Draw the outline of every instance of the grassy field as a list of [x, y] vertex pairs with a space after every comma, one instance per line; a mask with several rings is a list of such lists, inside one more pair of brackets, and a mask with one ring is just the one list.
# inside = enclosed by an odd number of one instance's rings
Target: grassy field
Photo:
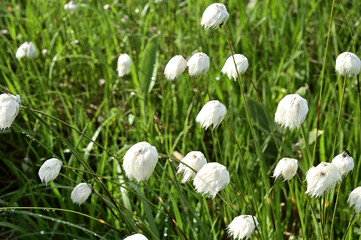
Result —
[[[230, 239], [226, 229], [232, 219], [241, 214], [255, 215], [260, 223], [260, 229], [252, 235], [252, 239], [342, 239], [354, 212], [346, 203], [350, 192], [360, 185], [361, 123], [361, 106], [356, 77], [347, 79], [341, 119], [337, 128], [337, 119], [341, 101], [343, 78], [335, 73], [335, 59], [341, 52], [350, 51], [360, 56], [361, 4], [360, 0], [336, 0], [333, 8], [331, 0], [306, 1], [302, 0], [256, 0], [253, 7], [248, 1], [229, 0], [224, 2], [230, 15], [226, 25], [234, 51], [247, 56], [250, 66], [241, 79], [244, 86], [248, 112], [238, 84], [220, 73], [224, 63], [231, 54], [223, 28], [205, 31], [200, 25], [203, 10], [213, 1], [185, 1], [169, 0], [156, 3], [152, 0], [76, 1], [78, 8], [72, 15], [62, 9], [66, 1], [44, 0], [13, 1], [3, 0], [0, 4], [0, 30], [8, 30], [0, 35], [0, 78], [1, 92], [9, 91], [20, 95], [23, 105], [12, 127], [0, 132], [0, 185], [0, 239], [121, 239], [139, 231], [150, 239], [182, 239], [187, 240]], [[232, 182], [213, 199], [197, 194], [192, 183], [180, 184], [181, 177], [176, 175], [178, 162], [162, 156], [149, 181], [139, 183], [126, 177], [122, 169], [122, 159], [126, 151], [134, 144], [145, 140], [156, 147], [159, 153], [174, 157], [179, 153], [184, 156], [191, 151], [202, 151], [209, 162], [217, 162], [226, 166]], [[239, 142], [245, 165], [229, 130], [224, 122], [217, 129], [205, 131], [194, 121], [203, 104], [191, 79], [185, 71], [175, 82], [167, 81], [163, 74], [166, 63], [175, 55], [183, 55], [186, 59], [200, 50], [210, 57], [210, 69], [206, 76], [211, 99], [217, 99], [227, 107], [226, 119]], [[329, 161], [346, 148], [353, 157], [356, 164], [352, 174], [343, 179], [335, 217], [333, 213], [335, 206], [337, 187], [319, 199], [307, 198], [305, 194], [305, 174], [309, 167], [323, 161]], [[297, 92], [308, 101], [309, 111], [303, 126], [304, 131], [283, 129], [273, 121], [278, 102], [286, 95]], [[296, 176], [291, 181], [274, 180], [271, 176], [278, 161], [284, 156], [299, 159], [299, 180]], [[61, 174], [48, 185], [42, 184], [38, 176], [38, 170], [43, 161], [57, 156], [64, 164]], [[70, 192], [79, 182], [88, 182], [93, 188], [92, 197], [79, 207], [70, 200]], [[33, 41], [39, 56], [33, 60], [24, 58], [19, 61], [14, 57], [17, 49], [24, 41]], [[130, 75], [119, 78], [116, 71], [118, 55], [127, 52], [133, 61]], [[345, 239], [361, 239], [361, 224], [357, 214]], [[203, 96], [208, 99], [204, 78], [196, 78]], [[320, 103], [319, 136], [315, 142], [319, 99]], [[255, 83], [262, 105], [250, 81]], [[110, 4], [110, 9], [104, 10], [104, 4]], [[266, 113], [271, 122], [272, 129], [267, 122]], [[337, 132], [336, 145], [332, 145]], [[242, 195], [250, 205], [249, 210]], [[331, 222], [335, 228], [331, 234]], [[332, 10], [332, 23], [329, 25]]]

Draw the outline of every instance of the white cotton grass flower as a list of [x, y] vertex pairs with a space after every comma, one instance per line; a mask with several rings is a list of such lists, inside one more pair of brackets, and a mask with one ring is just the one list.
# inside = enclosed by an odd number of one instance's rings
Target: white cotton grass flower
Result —
[[176, 55], [170, 59], [165, 68], [164, 74], [167, 79], [170, 80], [174, 80], [180, 76], [185, 70], [187, 67], [187, 61], [180, 55]]
[[33, 43], [31, 42], [25, 42], [18, 48], [16, 54], [16, 58], [19, 60], [24, 57], [31, 59], [35, 58], [37, 55], [36, 49]]
[[357, 213], [361, 212], [361, 187], [356, 187], [350, 194], [347, 203], [351, 204], [350, 205], [350, 207], [354, 207], [356, 213]]
[[63, 163], [59, 160], [55, 158], [51, 158], [51, 159], [46, 160], [42, 165], [39, 170], [38, 175], [42, 182], [46, 184], [51, 181], [52, 181], [58, 176], [61, 169], [63, 165]]
[[88, 185], [87, 183], [80, 183], [75, 187], [71, 193], [71, 198], [73, 202], [73, 203], [78, 204], [80, 205], [86, 201], [91, 194], [92, 190], [91, 189]]
[[232, 221], [227, 227], [229, 235], [234, 237], [234, 239], [238, 238], [239, 240], [242, 239], [249, 239], [252, 234], [256, 228], [259, 224], [256, 217], [249, 215], [240, 215], [232, 220]]
[[229, 79], [234, 79], [234, 81], [236, 81], [238, 77], [237, 71], [236, 70], [234, 61], [236, 62], [238, 72], [240, 75], [242, 74], [248, 69], [249, 65], [248, 60], [244, 55], [240, 54], [234, 54], [234, 60], [233, 60], [233, 57], [231, 56], [227, 59], [221, 71], [222, 73], [227, 75]]
[[221, 123], [224, 119], [226, 115], [227, 111], [226, 107], [221, 103], [217, 100], [211, 100], [206, 103], [198, 114], [196, 118], [196, 122], [200, 123], [201, 126], [206, 130], [212, 125], [213, 125], [213, 129], [220, 125]]
[[6, 129], [10, 127], [18, 114], [20, 106], [21, 101], [19, 95], [14, 95], [7, 93], [5, 93], [0, 95], [0, 130]]
[[335, 69], [338, 74], [342, 76], [346, 75], [351, 77], [354, 76], [358, 75], [361, 69], [361, 62], [358, 56], [350, 52], [343, 52], [337, 57], [336, 62]]
[[137, 233], [139, 234], [134, 234], [125, 238], [124, 240], [148, 240], [144, 235]]
[[210, 66], [210, 62], [209, 58], [205, 53], [199, 52], [197, 53], [195, 53], [189, 60], [188, 58], [187, 66], [189, 67], [188, 71], [190, 76], [195, 77], [196, 77], [203, 74], [204, 76], [208, 71]]
[[[183, 173], [183, 178], [180, 183], [185, 183], [196, 175], [196, 172], [197, 172], [207, 163], [207, 161], [203, 153], [199, 151], [194, 151], [190, 152], [182, 159], [180, 165], [179, 163], [177, 174]], [[184, 163], [188, 165], [188, 166], [181, 164]], [[197, 171], [195, 172], [193, 170]]]
[[316, 198], [320, 196], [327, 190], [331, 190], [337, 182], [341, 181], [342, 179], [340, 173], [336, 167], [336, 166], [330, 163], [324, 162], [323, 162], [316, 166], [317, 167], [312, 167], [308, 170], [306, 174], [307, 188], [306, 194], [307, 194], [312, 197], [316, 197]]
[[286, 96], [279, 102], [276, 112], [275, 117], [275, 122], [279, 123], [282, 127], [293, 129], [296, 127], [299, 128], [304, 121], [307, 115], [308, 111], [308, 107], [307, 100], [306, 100], [297, 94], [290, 94]]
[[296, 174], [297, 172], [298, 166], [298, 162], [296, 159], [288, 158], [282, 158], [278, 163], [274, 171], [273, 177], [276, 179], [281, 176], [283, 177], [284, 181], [292, 179]]
[[134, 178], [139, 182], [143, 181], [148, 180], [153, 172], [158, 161], [158, 153], [156, 147], [152, 146], [147, 142], [140, 142], [133, 145], [126, 153], [123, 159], [123, 167], [128, 178]]
[[208, 163], [203, 166], [197, 173], [193, 181], [193, 185], [195, 186], [195, 190], [203, 195], [208, 195], [214, 198], [218, 192], [225, 188], [229, 184], [230, 180], [229, 173], [226, 168], [226, 167], [218, 163], [212, 162], [213, 163]]
[[121, 77], [122, 77], [129, 74], [131, 69], [131, 59], [129, 55], [125, 53], [124, 54], [120, 54], [119, 58], [118, 56], [117, 68], [118, 76]]
[[332, 163], [333, 164], [336, 166], [340, 173], [342, 177], [346, 176], [348, 173], [352, 171], [354, 167], [354, 163], [353, 159], [350, 155], [347, 150], [333, 158]]
[[77, 4], [76, 4], [72, 1], [70, 1], [64, 5], [64, 10], [65, 10], [71, 13], [71, 14], [75, 12], [77, 9]]
[[221, 3], [213, 3], [206, 8], [202, 16], [201, 24], [205, 29], [210, 28], [214, 29], [220, 27], [226, 23], [229, 17], [229, 14], [225, 5]]

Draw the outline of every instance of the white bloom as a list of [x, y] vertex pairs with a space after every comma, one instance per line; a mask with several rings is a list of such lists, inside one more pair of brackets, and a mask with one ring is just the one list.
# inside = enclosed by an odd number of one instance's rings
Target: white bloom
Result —
[[109, 10], [110, 9], [110, 5], [109, 4], [105, 4], [103, 7], [104, 10]]
[[[221, 71], [223, 74], [227, 74], [228, 78], [231, 79], [233, 78], [235, 82], [238, 77], [232, 55], [226, 61]], [[236, 63], [238, 72], [240, 75], [244, 73], [248, 68], [249, 65], [248, 60], [244, 55], [240, 54], [235, 54], [233, 55]]]
[[210, 66], [210, 62], [209, 57], [205, 54], [201, 52], [197, 52], [199, 53], [196, 53], [188, 60], [187, 65], [189, 68], [189, 75], [195, 77], [200, 75], [203, 74], [205, 75], [208, 71]]
[[19, 60], [24, 57], [31, 59], [35, 58], [37, 55], [37, 53], [34, 44], [31, 42], [25, 42], [18, 48], [16, 54], [16, 58]]
[[8, 128], [11, 126], [19, 111], [21, 101], [20, 100], [20, 96], [18, 95], [15, 96], [11, 94], [6, 94], [6, 93], [0, 95], [0, 130]]
[[64, 10], [69, 11], [67, 12], [74, 13], [77, 9], [77, 4], [76, 4], [72, 1], [69, 2], [64, 5]]
[[275, 116], [275, 121], [280, 124], [283, 126], [281, 127], [287, 127], [291, 129], [295, 128], [295, 127], [299, 128], [304, 121], [307, 115], [308, 111], [308, 109], [307, 100], [306, 100], [297, 94], [290, 94], [286, 96], [279, 102]]
[[198, 114], [196, 118], [196, 121], [201, 124], [202, 127], [206, 129], [212, 125], [213, 125], [213, 129], [220, 125], [220, 124], [226, 116], [227, 110], [225, 106], [217, 100], [211, 100], [206, 103]]
[[[180, 183], [185, 183], [196, 175], [196, 174], [197, 173], [192, 170], [199, 171], [207, 162], [207, 161], [203, 153], [199, 151], [194, 151], [190, 152], [182, 159], [180, 165], [179, 163], [177, 174], [179, 174], [183, 172], [183, 178]], [[184, 163], [191, 167], [192, 169], [183, 164], [182, 163]]]
[[75, 187], [71, 193], [71, 198], [73, 202], [80, 205], [86, 201], [91, 194], [92, 190], [91, 189], [88, 185], [87, 183], [80, 183]]
[[165, 68], [164, 74], [167, 79], [170, 80], [174, 80], [180, 76], [185, 70], [187, 67], [187, 62], [181, 55], [177, 55], [170, 59]]
[[197, 173], [193, 181], [193, 185], [194, 185], [196, 190], [198, 193], [202, 193], [202, 195], [208, 194], [209, 195], [213, 198], [215, 197], [217, 193], [227, 186], [230, 181], [229, 174], [229, 173], [226, 168], [226, 167], [218, 163], [212, 162], [213, 163], [208, 163], [203, 166]]
[[306, 174], [307, 188], [306, 194], [310, 195], [312, 197], [316, 197], [316, 198], [322, 195], [326, 190], [330, 190], [334, 187], [335, 183], [341, 181], [341, 176], [335, 165], [334, 165], [330, 163], [323, 162], [316, 166], [317, 167], [312, 167], [308, 170]]
[[332, 163], [333, 164], [336, 166], [342, 176], [348, 175], [347, 174], [351, 171], [352, 171], [354, 167], [354, 163], [353, 158], [347, 153], [349, 152], [344, 152], [340, 154], [333, 158]]
[[361, 187], [356, 187], [350, 194], [347, 203], [351, 204], [350, 205], [350, 207], [354, 206], [356, 212], [359, 213], [361, 210]]
[[39, 177], [43, 183], [47, 183], [54, 180], [58, 175], [63, 165], [63, 163], [59, 160], [55, 158], [52, 158], [45, 161], [40, 168], [38, 173]]
[[130, 73], [131, 67], [131, 60], [129, 55], [127, 54], [121, 54], [118, 59], [117, 68], [119, 78], [120, 77], [122, 77]]
[[282, 175], [284, 179], [285, 180], [289, 180], [294, 177], [297, 171], [298, 167], [298, 162], [296, 159], [286, 158], [282, 158], [278, 163], [274, 171], [273, 177], [277, 178]]
[[156, 147], [152, 146], [146, 142], [140, 142], [133, 145], [126, 153], [123, 159], [123, 167], [125, 171], [128, 178], [134, 178], [139, 182], [150, 179], [149, 178], [153, 172], [156, 165], [158, 161], [158, 153]]
[[227, 11], [227, 9], [224, 4], [220, 3], [213, 3], [206, 8], [203, 14], [201, 22], [201, 26], [202, 26], [207, 29], [208, 28], [216, 28], [220, 27], [227, 22], [228, 18], [229, 18], [229, 14]]
[[344, 52], [339, 55], [336, 60], [336, 64], [335, 68], [336, 72], [342, 76], [346, 75], [351, 77], [355, 75], [358, 75], [361, 69], [361, 62], [359, 58], [354, 54], [350, 52]]
[[233, 235], [234, 239], [238, 238], [239, 240], [244, 238], [249, 239], [255, 229], [259, 224], [256, 217], [254, 217], [250, 215], [240, 215], [232, 220], [232, 221], [227, 227], [229, 235]]
[[144, 235], [140, 234], [134, 234], [132, 235], [127, 237], [123, 240], [148, 240]]

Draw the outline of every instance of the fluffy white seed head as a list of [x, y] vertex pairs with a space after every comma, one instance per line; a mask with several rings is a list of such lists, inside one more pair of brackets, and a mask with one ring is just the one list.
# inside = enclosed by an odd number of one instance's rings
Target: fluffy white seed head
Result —
[[346, 75], [351, 77], [359, 74], [359, 73], [361, 69], [361, 62], [359, 58], [354, 54], [350, 52], [346, 52], [342, 53], [337, 57], [336, 62], [335, 69], [338, 74], [342, 76]]
[[210, 28], [214, 29], [220, 27], [227, 22], [228, 18], [229, 18], [229, 14], [227, 11], [227, 9], [224, 4], [220, 3], [214, 3], [210, 5], [205, 9], [205, 10], [202, 17], [201, 24], [205, 29]]
[[244, 55], [240, 54], [234, 54], [234, 60], [233, 61], [233, 57], [231, 56], [227, 59], [221, 71], [223, 74], [227, 74], [228, 78], [231, 79], [233, 78], [235, 82], [236, 81], [238, 77], [234, 62], [234, 61], [235, 60], [237, 67], [238, 72], [240, 75], [242, 74], [248, 69], [249, 65], [248, 60]]
[[134, 234], [132, 235], [127, 237], [123, 240], [148, 240], [144, 235], [140, 234]]
[[349, 203], [350, 207], [353, 207], [353, 205], [355, 210], [358, 214], [361, 210], [361, 187], [356, 187], [350, 194], [347, 203]]
[[121, 54], [118, 58], [117, 66], [118, 76], [121, 77], [122, 77], [129, 74], [131, 69], [131, 60], [129, 55], [127, 54]]
[[[207, 161], [203, 153], [199, 151], [194, 151], [190, 152], [182, 159], [180, 165], [179, 163], [177, 174], [183, 173], [183, 178], [180, 183], [185, 183], [196, 175], [196, 174], [197, 173], [192, 170], [199, 171], [207, 162]], [[191, 167], [192, 169], [183, 164], [182, 163], [184, 163]]]
[[61, 169], [63, 165], [63, 163], [59, 160], [55, 158], [52, 158], [45, 161], [40, 168], [38, 174], [41, 181], [42, 182], [47, 184], [48, 182], [52, 181], [58, 176]]
[[128, 178], [134, 178], [139, 182], [150, 179], [149, 178], [153, 172], [156, 165], [158, 161], [158, 153], [156, 147], [152, 146], [147, 142], [139, 142], [132, 146], [126, 153], [123, 159], [123, 167]]
[[185, 70], [187, 67], [187, 61], [181, 55], [177, 55], [170, 59], [165, 68], [164, 74], [167, 79], [170, 80], [174, 80], [180, 76]]
[[316, 198], [320, 196], [327, 190], [329, 190], [333, 188], [336, 183], [337, 182], [341, 181], [341, 176], [336, 166], [330, 163], [323, 162], [316, 166], [317, 167], [312, 167], [308, 170], [306, 174], [307, 188], [306, 194], [307, 194], [312, 197], [316, 197]]
[[205, 75], [208, 71], [210, 66], [210, 62], [209, 57], [205, 54], [201, 52], [197, 53], [196, 53], [188, 60], [187, 65], [189, 67], [188, 72], [189, 70], [189, 75], [193, 77], [196, 77], [202, 74]]
[[19, 60], [24, 57], [31, 59], [35, 58], [37, 55], [36, 49], [33, 43], [31, 42], [25, 42], [18, 48], [16, 54], [16, 58]]
[[71, 193], [71, 198], [73, 202], [73, 203], [78, 204], [80, 205], [86, 201], [91, 194], [92, 190], [91, 189], [88, 185], [87, 183], [80, 183], [75, 187]]
[[259, 224], [256, 217], [254, 217], [250, 215], [240, 215], [232, 220], [232, 221], [227, 227], [229, 235], [234, 237], [234, 239], [239, 239], [237, 240], [244, 239], [249, 239], [255, 229]]
[[0, 130], [2, 130], [10, 127], [11, 126], [19, 111], [21, 101], [19, 95], [15, 95], [17, 96], [10, 94], [6, 93], [0, 95]]
[[276, 179], [280, 176], [282, 176], [286, 182], [287, 179], [288, 180], [289, 180], [294, 177], [297, 171], [298, 167], [298, 162], [296, 159], [286, 158], [282, 158], [278, 163], [274, 171], [273, 177]]
[[200, 123], [201, 126], [206, 129], [212, 125], [213, 125], [213, 129], [220, 125], [220, 124], [226, 116], [227, 110], [225, 106], [217, 100], [211, 100], [206, 103], [198, 114], [196, 118], [196, 122]]
[[197, 173], [193, 181], [193, 185], [195, 186], [195, 190], [203, 195], [207, 194], [214, 198], [218, 192], [227, 186], [230, 181], [229, 174], [225, 166], [218, 163], [212, 162], [213, 163], [208, 163], [203, 166]]
[[64, 5], [64, 10], [69, 11], [67, 12], [74, 13], [77, 9], [77, 4], [76, 4], [72, 1], [70, 1]]
[[281, 125], [283, 127], [289, 128], [292, 129], [296, 127], [299, 128], [304, 121], [307, 115], [308, 111], [308, 107], [307, 100], [306, 100], [297, 94], [290, 94], [286, 96], [279, 102], [276, 112], [275, 117], [275, 121]]
[[333, 158], [332, 163], [333, 164], [336, 166], [340, 173], [342, 177], [346, 176], [348, 173], [352, 171], [354, 167], [354, 163], [353, 158], [346, 152], [344, 152], [340, 154]]

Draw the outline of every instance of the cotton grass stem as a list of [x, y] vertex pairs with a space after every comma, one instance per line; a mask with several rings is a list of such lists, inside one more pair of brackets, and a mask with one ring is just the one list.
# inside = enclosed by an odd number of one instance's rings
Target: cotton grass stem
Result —
[[347, 74], [346, 73], [344, 77], [343, 84], [341, 100], [339, 108], [338, 116], [335, 129], [335, 133], [334, 138], [332, 152], [331, 156], [334, 156], [336, 145], [336, 141], [338, 133], [340, 120], [341, 119], [342, 109], [344, 97], [345, 88], [347, 76]]
[[337, 206], [340, 192], [341, 188], [341, 183], [340, 181], [337, 193], [336, 200], [334, 207], [332, 219], [331, 223], [330, 236], [330, 240], [332, 240], [334, 235], [333, 233], [333, 229], [335, 218]]
[[[300, 231], [301, 235], [301, 239], [305, 239], [304, 236], [303, 232], [304, 230], [304, 226], [301, 219], [299, 215], [299, 212], [297, 203], [297, 199], [295, 198], [295, 203], [294, 203], [296, 208], [297, 214], [297, 218], [299, 222], [301, 229]], [[292, 187], [291, 183], [289, 180], [287, 181], [291, 194], [291, 200], [293, 196], [295, 196], [294, 191]]]
[[193, 77], [189, 77], [192, 79], [197, 90], [203, 103], [205, 104], [206, 103], [204, 98], [203, 97], [199, 87], [196, 81]]
[[323, 92], [324, 74], [325, 70], [327, 53], [329, 42], [331, 27], [332, 23], [333, 13], [334, 8], [335, 0], [333, 0], [332, 3], [330, 17], [328, 26], [328, 30], [326, 43], [324, 56], [323, 60], [322, 69], [320, 75], [320, 82], [321, 82], [319, 98], [318, 103], [317, 117], [316, 130], [316, 136], [315, 141], [312, 158], [311, 165], [312, 166], [314, 162], [317, 146], [317, 135], [319, 128], [320, 112], [321, 108], [322, 96]]
[[203, 76], [205, 83], [206, 88], [208, 96], [208, 100], [211, 100], [211, 95], [210, 94], [208, 85], [206, 76], [204, 74]]
[[344, 240], [347, 235], [348, 232], [353, 222], [356, 215], [356, 212], [355, 212], [352, 217], [349, 221], [347, 228], [342, 238], [342, 240]]
[[301, 125], [301, 131], [305, 144], [306, 151], [307, 153], [308, 163], [310, 164], [309, 167], [314, 165], [312, 165], [311, 155], [308, 139], [306, 136], [305, 129], [304, 131], [304, 127], [305, 126]]

